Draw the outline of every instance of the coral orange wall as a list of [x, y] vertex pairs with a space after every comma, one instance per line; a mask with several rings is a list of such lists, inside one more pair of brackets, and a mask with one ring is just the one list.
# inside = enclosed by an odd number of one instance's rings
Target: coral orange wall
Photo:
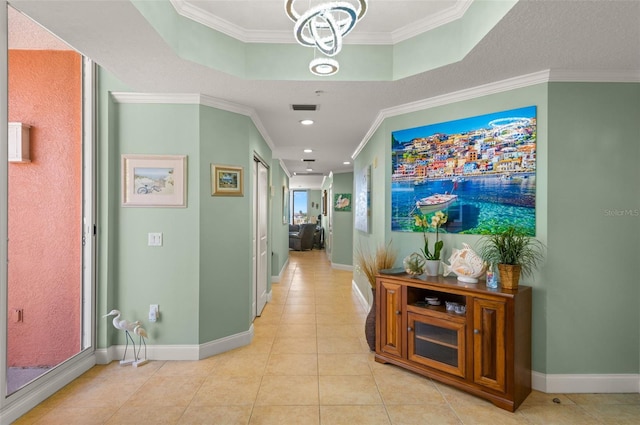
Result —
[[[9, 121], [31, 125], [30, 144], [31, 163], [9, 163], [9, 202], [8, 333], [8, 367], [53, 366], [79, 352], [81, 348], [81, 97], [81, 56], [74, 51], [60, 51], [10, 50], [9, 55]], [[15, 309], [23, 309], [23, 322], [16, 322]]]

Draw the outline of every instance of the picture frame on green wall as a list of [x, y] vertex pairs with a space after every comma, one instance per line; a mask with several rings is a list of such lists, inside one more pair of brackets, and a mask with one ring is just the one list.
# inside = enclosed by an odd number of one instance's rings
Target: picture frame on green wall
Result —
[[127, 207], [187, 207], [187, 184], [186, 180], [187, 162], [187, 155], [158, 155], [124, 154], [121, 157], [121, 192], [122, 206]]
[[243, 196], [243, 168], [238, 166], [211, 164], [211, 172], [212, 196]]

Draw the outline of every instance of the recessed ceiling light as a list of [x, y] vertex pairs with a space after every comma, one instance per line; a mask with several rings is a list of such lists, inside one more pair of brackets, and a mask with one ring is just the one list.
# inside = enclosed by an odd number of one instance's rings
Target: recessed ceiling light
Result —
[[307, 153], [311, 153], [314, 151], [311, 149], [304, 149], [304, 151], [302, 152]]
[[345, 161], [344, 160], [343, 165], [350, 165], [351, 164], [350, 161]]
[[309, 119], [304, 119], [306, 120], [301, 120], [300, 122], [301, 124], [306, 126], [311, 125], [315, 122], [314, 121]]
[[314, 170], [312, 168], [308, 168], [307, 167], [306, 171], [310, 172]]

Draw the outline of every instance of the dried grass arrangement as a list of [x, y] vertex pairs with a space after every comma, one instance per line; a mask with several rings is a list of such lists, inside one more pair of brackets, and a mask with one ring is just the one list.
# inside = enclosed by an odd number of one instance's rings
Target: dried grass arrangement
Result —
[[368, 280], [372, 289], [375, 289], [375, 276], [381, 270], [393, 268], [397, 258], [397, 250], [391, 248], [392, 241], [389, 241], [389, 243], [385, 245], [379, 245], [375, 252], [366, 251], [361, 248], [356, 251], [356, 259], [358, 268], [364, 273]]

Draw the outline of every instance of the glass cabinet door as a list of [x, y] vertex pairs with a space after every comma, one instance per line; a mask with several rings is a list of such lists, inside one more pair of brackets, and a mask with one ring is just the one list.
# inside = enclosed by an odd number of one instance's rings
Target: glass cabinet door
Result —
[[465, 378], [465, 359], [464, 334], [465, 326], [464, 322], [447, 321], [432, 317], [408, 313], [408, 354], [409, 360], [429, 366]]

